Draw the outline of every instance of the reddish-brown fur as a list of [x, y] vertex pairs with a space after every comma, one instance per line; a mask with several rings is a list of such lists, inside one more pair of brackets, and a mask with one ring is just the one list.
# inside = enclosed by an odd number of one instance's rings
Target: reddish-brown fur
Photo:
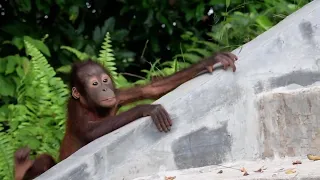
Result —
[[[112, 82], [107, 85], [102, 84], [98, 86], [103, 88], [101, 92], [91, 87], [86, 89], [89, 80], [85, 78], [98, 77], [102, 77], [105, 72], [109, 77], [110, 74], [100, 66], [92, 61], [81, 62], [74, 65], [71, 74], [71, 81], [72, 95], [68, 102], [68, 115], [66, 125], [66, 130], [64, 138], [61, 145], [59, 157], [60, 161], [65, 159], [78, 150], [92, 141], [121, 127], [141, 117], [147, 116], [151, 116], [157, 128], [161, 131], [168, 132], [172, 123], [168, 114], [164, 108], [160, 105], [151, 104], [147, 105], [139, 105], [116, 116], [119, 106], [143, 99], [156, 99], [167, 93], [183, 83], [193, 78], [199, 73], [205, 70], [212, 72], [212, 66], [219, 61], [223, 64], [225, 69], [229, 66], [236, 70], [234, 62], [238, 58], [230, 53], [219, 53], [211, 57], [207, 58], [192, 66], [167, 77], [162, 78], [156, 81], [144, 86], [135, 87], [127, 89], [115, 89]], [[33, 179], [55, 165], [53, 158], [49, 155], [43, 154], [36, 158], [36, 160], [29, 160], [29, 154], [30, 150], [27, 148], [20, 148], [15, 155], [15, 172], [16, 180], [20, 180]], [[91, 97], [97, 92], [103, 94], [103, 97], [110, 97], [114, 91], [115, 103], [109, 107], [94, 105], [94, 101]], [[103, 82], [107, 83], [104, 78]]]

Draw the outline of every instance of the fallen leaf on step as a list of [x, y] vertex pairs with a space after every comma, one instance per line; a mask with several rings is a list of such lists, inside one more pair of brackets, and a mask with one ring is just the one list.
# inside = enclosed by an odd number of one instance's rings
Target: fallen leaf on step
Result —
[[262, 173], [263, 171], [261, 167], [260, 169], [259, 169], [253, 172], [258, 172]]
[[298, 160], [295, 161], [291, 163], [294, 165], [298, 164], [302, 164], [302, 162]]
[[165, 180], [172, 180], [176, 179], [176, 176], [169, 176], [167, 177], [166, 175]]
[[289, 169], [284, 172], [287, 174], [292, 174], [296, 172], [296, 170], [292, 168], [293, 169]]
[[315, 161], [320, 160], [320, 156], [312, 155], [313, 154], [308, 154], [307, 156], [309, 160], [311, 160]]
[[249, 175], [247, 172], [247, 171], [244, 167], [239, 170], [242, 172], [244, 172], [243, 176], [245, 176]]
[[264, 170], [268, 169], [263, 166], [261, 168], [253, 172], [261, 172], [262, 174], [263, 170]]
[[220, 174], [224, 172], [221, 170], [217, 173]]

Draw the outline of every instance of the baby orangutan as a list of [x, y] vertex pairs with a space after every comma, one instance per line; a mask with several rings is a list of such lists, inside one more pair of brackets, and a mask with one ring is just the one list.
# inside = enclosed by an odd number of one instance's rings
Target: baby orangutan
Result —
[[[169, 132], [172, 125], [171, 118], [165, 109], [159, 104], [153, 104], [139, 105], [123, 113], [116, 114], [120, 106], [139, 100], [146, 99], [156, 99], [169, 92], [185, 82], [197, 76], [200, 72], [207, 71], [211, 73], [213, 70], [213, 65], [220, 62], [226, 70], [229, 65], [235, 72], [236, 68], [234, 62], [238, 59], [235, 55], [229, 52], [221, 52], [202, 60], [198, 63], [167, 77], [162, 78], [149, 84], [125, 89], [116, 89], [110, 73], [104, 68], [96, 62], [90, 60], [83, 62], [75, 63], [72, 68], [71, 75], [71, 96], [68, 101], [67, 118], [65, 135], [60, 148], [60, 155], [59, 160], [62, 161], [81, 148], [94, 140], [142, 117], [151, 116], [155, 125], [160, 132]], [[15, 156], [15, 180], [27, 180], [32, 179], [38, 176], [55, 165], [55, 161], [50, 155], [44, 154], [40, 155], [34, 161], [29, 158], [29, 149], [25, 147], [16, 151]]]

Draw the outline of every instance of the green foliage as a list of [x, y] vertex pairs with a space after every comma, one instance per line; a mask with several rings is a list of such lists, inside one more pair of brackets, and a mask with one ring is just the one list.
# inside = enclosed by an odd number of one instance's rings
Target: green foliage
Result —
[[78, 59], [79, 60], [83, 61], [88, 59], [91, 57], [86, 53], [81, 52], [74, 48], [66, 46], [61, 46], [61, 49], [64, 49], [74, 54], [75, 54]]
[[[50, 63], [55, 69], [59, 67], [58, 72], [66, 73], [71, 69], [68, 65], [74, 60], [68, 51], [61, 51], [61, 47], [66, 46], [71, 47], [88, 55], [92, 56], [99, 53], [101, 44], [104, 40], [106, 33], [110, 32], [113, 45], [114, 56], [118, 71], [123, 72], [130, 72], [135, 67], [139, 67], [138, 74], [141, 75], [140, 70], [149, 66], [141, 58], [153, 63], [157, 57], [164, 59], [170, 59], [181, 52], [181, 48], [185, 51], [185, 45], [191, 42], [182, 43], [182, 35], [189, 31], [199, 40], [207, 42], [213, 42], [230, 49], [237, 47], [257, 36], [277, 23], [289, 14], [290, 14], [312, 0], [220, 0], [198, 1], [179, 1], [175, 0], [165, 1], [153, 1], [149, 0], [137, 1], [124, 0], [120, 1], [87, 1], [83, 0], [69, 1], [62, 0], [54, 1], [42, 1], [36, 0], [32, 5], [31, 0], [18, 0], [14, 1], [4, 1], [1, 5], [6, 15], [0, 17], [1, 24], [0, 33], [0, 42], [12, 41], [19, 51], [23, 48], [23, 37], [27, 35], [36, 39], [40, 39], [47, 34], [50, 34], [45, 41], [50, 51], [37, 47], [36, 43], [32, 43], [43, 53], [49, 57], [48, 51], [55, 55], [54, 62]], [[12, 50], [11, 46], [4, 46], [0, 51], [0, 56], [7, 56], [8, 49]], [[185, 52], [186, 59], [197, 59], [197, 54]]]
[[[58, 155], [58, 151], [63, 136], [66, 114], [66, 104], [69, 94], [69, 90], [61, 78], [57, 77], [54, 69], [49, 65], [47, 60], [40, 51], [40, 49], [46, 49], [38, 41], [30, 38], [24, 41], [25, 52], [31, 59], [17, 55], [1, 58], [0, 78], [4, 75], [9, 75], [5, 78], [0, 79], [6, 83], [6, 88], [0, 88], [1, 101], [5, 102], [0, 108], [0, 178], [8, 179], [12, 179], [13, 167], [13, 155], [15, 150], [26, 145], [32, 149], [35, 155], [47, 152], [57, 159]], [[130, 83], [121, 75], [116, 72], [110, 37], [107, 32], [98, 58], [92, 57], [75, 49], [66, 46], [62, 47], [78, 56], [79, 60], [84, 60], [87, 58], [92, 58], [107, 68], [115, 78], [120, 87], [130, 86]], [[16, 103], [11, 103], [9, 97], [15, 97]], [[7, 80], [7, 77], [15, 79], [15, 84]], [[132, 105], [124, 108], [125, 109], [135, 105]], [[8, 102], [4, 101], [9, 98]]]
[[[27, 55], [31, 57], [28, 68], [20, 74], [21, 78], [19, 83], [15, 89], [11, 91], [16, 93], [16, 104], [9, 104], [1, 107], [0, 132], [0, 178], [8, 179], [12, 179], [13, 155], [15, 150], [20, 147], [27, 145], [38, 154], [46, 152], [52, 155], [56, 158], [58, 157], [58, 150], [63, 137], [65, 117], [66, 117], [65, 104], [69, 93], [67, 87], [61, 79], [57, 77], [55, 71], [48, 63], [46, 59], [38, 49], [31, 42], [24, 40]], [[26, 58], [20, 58], [16, 56], [17, 59], [27, 61]], [[9, 68], [8, 68], [9, 72], [14, 72]]]
[[[4, 180], [12, 180], [14, 179], [13, 172], [13, 156], [15, 149], [14, 150], [14, 145], [12, 144], [13, 140], [12, 136], [10, 136], [6, 133], [4, 132], [0, 132], [0, 178]], [[0, 130], [3, 129], [0, 124]]]
[[115, 65], [116, 65], [114, 56], [113, 54], [111, 42], [109, 33], [106, 34], [102, 47], [102, 51], [101, 49], [97, 61], [101, 64], [111, 73], [112, 77], [115, 77], [115, 80], [117, 84], [117, 78], [116, 80], [117, 74], [117, 69]]

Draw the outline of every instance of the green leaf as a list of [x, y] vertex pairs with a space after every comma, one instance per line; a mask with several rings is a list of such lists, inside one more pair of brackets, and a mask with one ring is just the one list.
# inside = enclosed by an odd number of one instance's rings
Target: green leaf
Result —
[[115, 18], [113, 17], [108, 18], [107, 20], [105, 20], [104, 24], [101, 28], [101, 34], [106, 34], [108, 32], [112, 32], [114, 31], [115, 23]]
[[157, 18], [161, 23], [165, 24], [166, 28], [168, 29], [168, 33], [171, 34], [172, 34], [173, 30], [171, 25], [166, 17], [160, 13], [157, 13]]
[[182, 56], [181, 54], [179, 55], [175, 56], [175, 58], [182, 57], [184, 57], [182, 58], [192, 63], [194, 63], [198, 62], [201, 58], [201, 57], [191, 53], [184, 53]]
[[22, 66], [25, 73], [26, 74], [27, 73], [29, 69], [30, 63], [29, 59], [25, 57], [21, 57], [22, 61], [21, 59], [22, 63]]
[[15, 91], [15, 86], [13, 82], [8, 79], [9, 78], [3, 77], [0, 73], [0, 85], [1, 83], [0, 92], [0, 96], [13, 96]]
[[40, 145], [40, 141], [37, 139], [31, 136], [27, 137], [29, 138], [24, 139], [26, 143], [27, 142], [28, 142], [28, 146], [32, 149], [38, 149]]
[[79, 34], [83, 33], [83, 32], [85, 28], [85, 23], [86, 22], [82, 21], [81, 22], [79, 25], [77, 30], [75, 31]]
[[6, 70], [7, 62], [7, 58], [0, 58], [0, 73], [4, 73]]
[[94, 55], [95, 53], [94, 47], [92, 45], [88, 44], [89, 45], [86, 45], [85, 49], [85, 53], [87, 53], [89, 55]]
[[49, 49], [42, 41], [38, 40], [36, 40], [28, 36], [24, 36], [24, 40], [28, 41], [29, 42], [33, 45], [43, 53], [46, 55], [50, 57], [51, 55]]
[[[19, 77], [22, 78], [25, 76], [25, 73], [22, 67], [18, 66], [17, 68], [16, 66], [16, 71]], [[21, 80], [20, 78], [19, 80]]]
[[196, 12], [195, 13], [197, 20], [197, 21], [201, 20], [204, 15], [204, 12], [205, 8], [204, 3], [200, 3], [196, 8]]
[[73, 22], [78, 18], [79, 12], [79, 7], [77, 6], [71, 6], [71, 8], [69, 10], [69, 20]]
[[[1, 106], [0, 107], [0, 122], [7, 121], [5, 119], [9, 113], [10, 111], [8, 107], [8, 105], [3, 105]], [[1, 123], [0, 125], [1, 127]]]
[[100, 27], [98, 26], [97, 25], [93, 32], [93, 39], [96, 43], [100, 43], [101, 39], [102, 41], [102, 36]]
[[90, 58], [90, 56], [88, 54], [80, 52], [80, 51], [74, 48], [67, 46], [61, 46], [61, 49], [64, 49], [76, 55], [79, 60], [85, 60]]
[[124, 15], [126, 13], [130, 10], [130, 7], [128, 6], [123, 6], [119, 13], [120, 16]]
[[64, 65], [66, 66], [62, 66], [55, 70], [58, 72], [65, 73], [66, 73], [66, 74], [71, 72], [71, 65]]
[[43, 11], [45, 14], [49, 14], [50, 10], [50, 9], [48, 5], [45, 1], [41, 0], [36, 0], [35, 3], [39, 11]]
[[117, 53], [117, 57], [122, 58], [120, 59], [133, 58], [136, 54], [134, 52], [126, 50], [119, 50]]
[[226, 7], [228, 8], [230, 5], [231, 0], [226, 0]]
[[188, 52], [194, 52], [198, 53], [204, 57], [211, 56], [213, 53], [212, 52], [205, 49], [195, 48], [190, 48], [189, 47]]
[[19, 37], [14, 37], [12, 40], [12, 44], [15, 45], [20, 51], [24, 46], [23, 39]]
[[189, 21], [192, 19], [195, 14], [194, 11], [189, 9], [190, 10], [186, 10], [185, 15], [186, 20]]
[[269, 19], [267, 16], [262, 15], [260, 16], [256, 19], [256, 22], [265, 30], [267, 30], [273, 26], [273, 24]]
[[65, 0], [56, 0], [55, 2], [61, 7], [63, 7], [65, 4]]
[[144, 22], [145, 25], [149, 27], [152, 27], [154, 18], [154, 11], [150, 10], [146, 19]]
[[20, 10], [27, 13], [31, 10], [32, 6], [31, 5], [31, 0], [16, 0], [16, 2]]
[[7, 75], [13, 73], [15, 71], [16, 65], [17, 65], [19, 60], [20, 60], [19, 56], [8, 56], [7, 58], [8, 62], [7, 63], [5, 75]]
[[112, 35], [112, 39], [114, 40], [123, 41], [123, 40], [127, 35], [128, 37], [129, 31], [125, 29], [121, 29], [117, 31], [115, 31]]

